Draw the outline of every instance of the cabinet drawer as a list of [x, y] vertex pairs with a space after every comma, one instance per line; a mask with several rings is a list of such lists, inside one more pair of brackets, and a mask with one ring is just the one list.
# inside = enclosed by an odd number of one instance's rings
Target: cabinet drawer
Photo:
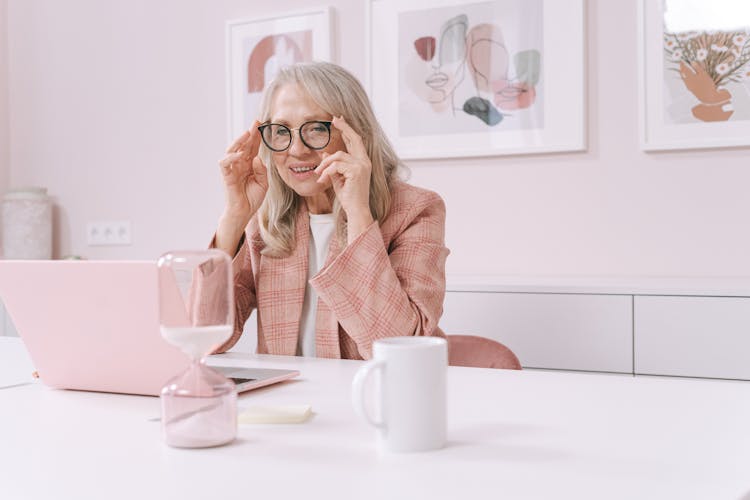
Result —
[[524, 367], [619, 372], [632, 373], [632, 296], [626, 295], [551, 294], [476, 292], [447, 292], [444, 313], [440, 325], [447, 334], [473, 334], [498, 340], [513, 350]]
[[698, 297], [636, 296], [635, 301], [635, 373], [648, 374], [742, 379], [750, 379], [750, 298], [736, 297]]

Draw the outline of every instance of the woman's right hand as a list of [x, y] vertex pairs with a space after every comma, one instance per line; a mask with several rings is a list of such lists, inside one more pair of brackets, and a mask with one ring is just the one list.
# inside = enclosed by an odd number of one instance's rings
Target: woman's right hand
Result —
[[258, 129], [259, 122], [255, 121], [249, 130], [244, 133], [228, 148], [225, 156], [219, 163], [226, 194], [226, 204], [224, 213], [220, 219], [215, 238], [215, 246], [234, 257], [245, 228], [264, 200], [268, 188], [267, 169], [258, 155], [261, 139]]
[[259, 122], [256, 122], [227, 149], [225, 157], [219, 162], [226, 193], [226, 203], [225, 216], [240, 220], [248, 221], [257, 211], [264, 200], [268, 185], [266, 168], [258, 155], [261, 140], [258, 128]]

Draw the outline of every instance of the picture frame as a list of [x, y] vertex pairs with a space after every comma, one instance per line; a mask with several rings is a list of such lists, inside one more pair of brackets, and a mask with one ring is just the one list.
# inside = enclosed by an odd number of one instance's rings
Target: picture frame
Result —
[[640, 147], [645, 151], [676, 150], [746, 146], [750, 144], [750, 4], [741, 2], [730, 3], [720, 0], [704, 3], [681, 0], [639, 0], [638, 24], [639, 134]]
[[586, 150], [584, 0], [367, 0], [368, 87], [376, 114], [403, 159], [470, 157]]
[[228, 132], [230, 143], [251, 125], [256, 118], [263, 90], [278, 69], [287, 64], [306, 61], [332, 61], [333, 43], [331, 30], [332, 22], [332, 9], [328, 7], [320, 7], [259, 18], [226, 21], [226, 53]]

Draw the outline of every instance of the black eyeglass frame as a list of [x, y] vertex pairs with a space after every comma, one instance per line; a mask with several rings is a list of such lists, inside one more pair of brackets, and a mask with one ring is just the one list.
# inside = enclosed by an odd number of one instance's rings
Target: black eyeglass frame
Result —
[[[297, 128], [292, 128], [282, 124], [274, 123], [267, 123], [257, 127], [261, 134], [261, 138], [266, 147], [275, 152], [282, 152], [287, 150], [291, 147], [293, 140], [293, 136], [292, 131], [297, 131], [297, 134], [304, 145], [310, 149], [315, 150], [321, 150], [329, 145], [331, 138], [331, 129], [332, 121], [312, 120], [302, 124]], [[313, 123], [323, 124], [326, 128], [328, 132], [328, 139], [324, 145], [319, 147], [314, 147], [308, 144], [301, 133], [301, 129], [310, 124], [315, 124]], [[264, 133], [265, 129], [273, 125], [287, 129], [289, 132], [289, 143], [284, 149], [278, 149], [271, 146], [266, 140]]]

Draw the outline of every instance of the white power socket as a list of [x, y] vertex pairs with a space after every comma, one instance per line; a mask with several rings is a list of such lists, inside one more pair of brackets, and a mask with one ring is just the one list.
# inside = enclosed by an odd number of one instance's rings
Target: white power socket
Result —
[[99, 221], [88, 223], [86, 227], [87, 244], [90, 246], [107, 246], [132, 245], [131, 232], [131, 221]]

